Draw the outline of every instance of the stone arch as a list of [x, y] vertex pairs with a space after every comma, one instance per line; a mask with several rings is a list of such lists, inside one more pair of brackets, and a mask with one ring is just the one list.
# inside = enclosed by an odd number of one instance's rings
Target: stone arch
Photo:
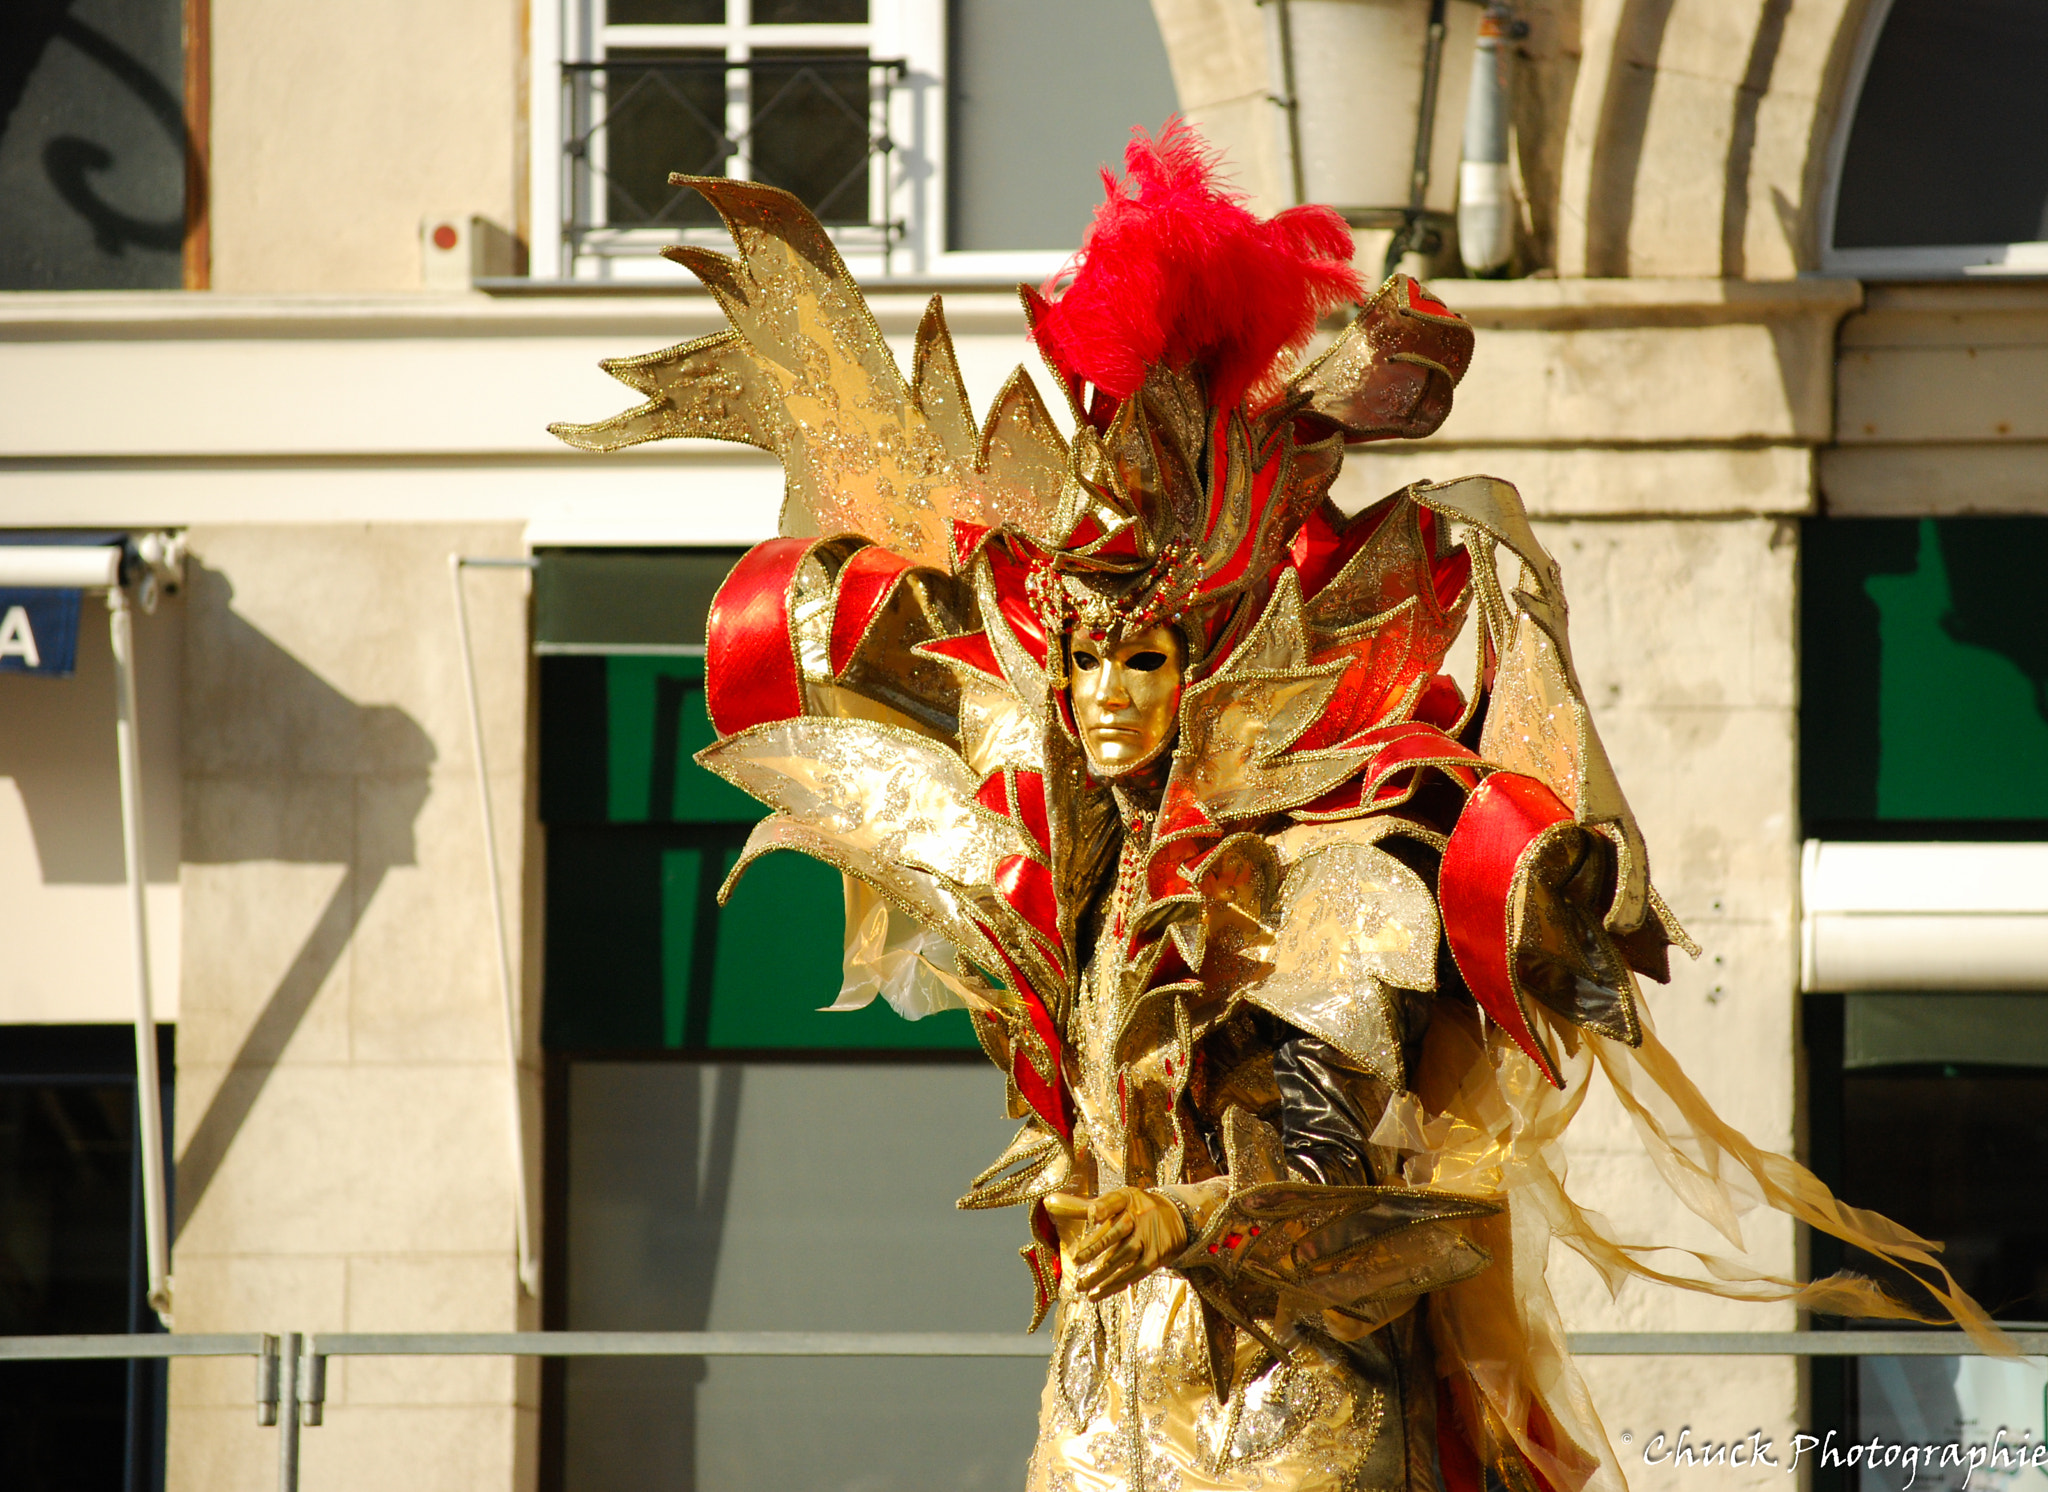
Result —
[[1567, 116], [1563, 121], [1555, 265], [1564, 276], [1786, 278], [1818, 264], [1819, 212], [1828, 149], [1855, 45], [1876, 0], [1586, 0], [1578, 17], [1582, 57]]

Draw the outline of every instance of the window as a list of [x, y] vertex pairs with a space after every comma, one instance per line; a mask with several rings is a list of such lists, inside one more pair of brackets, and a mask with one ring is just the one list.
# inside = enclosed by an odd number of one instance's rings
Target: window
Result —
[[[552, 1066], [559, 1227], [549, 1256], [560, 1299], [550, 1325], [569, 1329], [1019, 1332], [1029, 1319], [1033, 1287], [1016, 1251], [1027, 1236], [1020, 1209], [962, 1212], [952, 1204], [1015, 1132], [1002, 1113], [1003, 1079], [984, 1059], [879, 1060], [555, 1059]], [[1021, 1485], [1045, 1369], [1043, 1359], [763, 1359], [580, 1360], [563, 1365], [549, 1396], [543, 1485], [594, 1492], [680, 1487], [722, 1492], [969, 1492]]]
[[[547, 830], [545, 1007], [548, 1216], [546, 1325], [561, 1329], [1015, 1331], [1029, 1318], [1030, 1280], [1017, 1258], [1022, 1222], [1015, 1211], [960, 1213], [951, 1204], [1011, 1138], [1002, 1077], [985, 1060], [963, 1010], [906, 1023], [879, 1001], [858, 1012], [823, 1013], [839, 988], [844, 903], [838, 874], [794, 853], [765, 856], [722, 909], [716, 894], [762, 808], [691, 759], [713, 736], [704, 703], [702, 646], [708, 603], [740, 550], [543, 552], [534, 611], [540, 663], [540, 811]], [[886, 1489], [950, 1492], [1017, 1483], [1033, 1435], [1040, 1361], [734, 1359], [549, 1363], [544, 1370], [542, 1486], [559, 1488]]]
[[0, 240], [0, 290], [138, 289], [177, 288], [183, 283], [182, 248], [185, 235], [186, 133], [182, 113], [183, 56], [180, 0], [81, 0], [77, 3], [12, 5], [0, 30]]
[[534, 222], [559, 221], [559, 236], [537, 231], [532, 263], [537, 277], [673, 280], [681, 271], [657, 259], [660, 247], [684, 240], [723, 250], [729, 242], [700, 196], [666, 184], [670, 171], [761, 180], [793, 191], [821, 217], [859, 277], [1039, 278], [1054, 272], [1078, 243], [1100, 191], [1096, 167], [1117, 161], [1134, 125], [1156, 129], [1177, 108], [1163, 44], [1146, 0], [708, 0], [566, 0], [561, 35], [536, 50], [534, 137], [560, 140], [560, 154], [535, 149]]
[[[161, 1328], [147, 1305], [134, 1108], [134, 1030], [120, 1025], [0, 1026], [0, 1336], [152, 1332]], [[16, 1492], [53, 1492], [90, 1486], [147, 1492], [162, 1488], [166, 1380], [163, 1361], [0, 1362], [0, 1484]], [[173, 1073], [171, 1027], [159, 1027], [159, 1066], [164, 1075]], [[166, 1121], [172, 1100], [165, 1084]]]
[[[2012, 1183], [2035, 1173], [2048, 1138], [2048, 992], [1988, 993], [1938, 991], [1811, 995], [1806, 1000], [1809, 1129], [1814, 1169], [1848, 1202], [1877, 1210], [1917, 1233], [1945, 1242], [1943, 1261], [1962, 1285], [2005, 1325], [2037, 1329], [2048, 1317], [2048, 1210], [2035, 1187]], [[1880, 1437], [1892, 1444], [1990, 1443], [2002, 1428], [2008, 1445], [2044, 1443], [2042, 1360], [2005, 1362], [1979, 1357], [1910, 1356], [1812, 1360], [1812, 1424], [1840, 1428], [1844, 1442]], [[1812, 1265], [1816, 1274], [1844, 1267], [1870, 1275], [1925, 1309], [1934, 1304], [1897, 1271], [1822, 1235], [1812, 1235]], [[1816, 1492], [1899, 1492], [1902, 1474], [1895, 1468], [1814, 1467]], [[1940, 1492], [1959, 1492], [1964, 1469], [1927, 1467], [1918, 1485]], [[1816, 1327], [1898, 1328], [1899, 1323], [1816, 1319]]]
[[[1837, 921], [1852, 958], [1831, 961], [1852, 974], [1813, 977], [1812, 926], [1822, 901], [1809, 842], [1809, 984], [1804, 1019], [1810, 1164], [1843, 1198], [1947, 1244], [1943, 1259], [1963, 1287], [2007, 1325], [2048, 1321], [2048, 1206], [2013, 1177], [2035, 1173], [2048, 1138], [2048, 988], [1999, 988], [1981, 960], [2003, 928], [2039, 916], [2039, 875], [1982, 877], [1972, 866], [2038, 861], [2048, 824], [2048, 664], [2035, 602], [2048, 553], [2048, 518], [1810, 519], [1803, 530], [1801, 591], [1801, 795], [1805, 834], [1898, 869]], [[1814, 1360], [1811, 1422], [1843, 1429], [1843, 1438], [1915, 1444], [1988, 1441], [2002, 1425], [2011, 1444], [2044, 1436], [2039, 1368], [1957, 1356]], [[1929, 1302], [1897, 1272], [1822, 1235], [1811, 1236], [1813, 1270], [1873, 1272], [1908, 1299]], [[1897, 1492], [1897, 1470], [1815, 1468], [1817, 1492]], [[2010, 965], [2039, 985], [2038, 933]], [[1888, 916], [1890, 907], [1916, 900], [1940, 904], [1940, 915]], [[1921, 1484], [1953, 1492], [1962, 1474], [1944, 1467]], [[1906, 936], [1890, 965], [1869, 955], [1882, 939]]]
[[2048, 66], [2048, 10], [2033, 0], [1893, 0], [1873, 8], [1834, 145], [1823, 268], [1868, 277], [2048, 272], [2048, 156], [2038, 145], [2048, 132], [2048, 90], [2040, 85]]

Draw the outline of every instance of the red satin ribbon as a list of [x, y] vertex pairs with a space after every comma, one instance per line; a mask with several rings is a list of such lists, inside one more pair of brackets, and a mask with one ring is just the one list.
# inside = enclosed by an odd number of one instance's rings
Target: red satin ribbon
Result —
[[857, 552], [840, 571], [837, 583], [828, 663], [835, 677], [842, 673], [899, 580], [911, 566], [907, 560], [879, 546], [872, 545]]
[[1545, 784], [1520, 774], [1497, 772], [1487, 777], [1466, 803], [1445, 850], [1438, 880], [1445, 933], [1459, 970], [1480, 1006], [1538, 1065], [1554, 1085], [1562, 1086], [1516, 995], [1511, 976], [1509, 902], [1518, 866], [1537, 836], [1554, 824], [1572, 819], [1571, 812]]
[[802, 712], [801, 682], [789, 622], [789, 591], [799, 567], [818, 540], [780, 537], [758, 545], [743, 557], [716, 592], [709, 615], [707, 657], [707, 706], [714, 727], [722, 738], [760, 723], [793, 718]]

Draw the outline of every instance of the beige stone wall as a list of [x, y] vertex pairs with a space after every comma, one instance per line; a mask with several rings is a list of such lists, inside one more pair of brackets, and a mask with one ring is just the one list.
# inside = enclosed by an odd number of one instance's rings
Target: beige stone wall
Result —
[[[1539, 532], [1564, 569], [1576, 659], [1604, 740], [1645, 832], [1654, 881], [1704, 952], [1696, 963], [1676, 954], [1670, 986], [1646, 985], [1650, 1017], [1661, 1037], [1723, 1116], [1766, 1149], [1794, 1153], [1798, 1064], [1795, 570], [1797, 520], [1763, 516], [1682, 519], [1621, 517], [1540, 524]], [[1792, 1359], [1585, 1358], [1580, 1361], [1611, 1436], [1630, 1430], [1634, 1443], [1615, 1445], [1632, 1487], [1684, 1487], [1684, 1473], [1642, 1465], [1641, 1451], [1657, 1431], [1725, 1442], [1760, 1428], [1784, 1449], [1797, 1416], [1799, 1371]], [[1567, 1141], [1575, 1196], [1610, 1219], [1621, 1237], [1727, 1253], [1727, 1243], [1683, 1209], [1657, 1177], [1629, 1121], [1603, 1081], [1574, 1122]], [[1792, 1330], [1791, 1309], [1734, 1303], [1637, 1282], [1612, 1300], [1590, 1266], [1559, 1247], [1549, 1277], [1573, 1330]], [[1745, 1223], [1754, 1261], [1782, 1274], [1795, 1268], [1794, 1227], [1774, 1214], [1753, 1214]], [[1716, 1486], [1782, 1487], [1783, 1470], [1714, 1471]]]
[[428, 215], [481, 213], [509, 229], [516, 224], [527, 189], [522, 177], [525, 7], [508, 0], [357, 0], [212, 0], [211, 237], [213, 288], [234, 292], [406, 290], [420, 286], [419, 223]]
[[[0, 958], [0, 1024], [133, 1021], [136, 1005], [115, 731], [115, 687], [108, 612], [101, 592], [84, 598], [75, 675], [65, 678], [0, 675], [0, 926], [5, 928], [5, 956]], [[183, 604], [173, 596], [150, 614], [134, 613], [148, 923], [154, 1014], [165, 1023], [178, 1018], [180, 727]]]
[[[184, 1000], [178, 1039], [175, 1312], [179, 1331], [511, 1330], [538, 1324], [516, 1278], [507, 1080], [476, 787], [448, 574], [449, 553], [518, 554], [518, 527], [391, 525], [195, 528], [188, 600], [184, 711]], [[333, 1364], [330, 1423], [305, 1432], [305, 1487], [516, 1488], [531, 1484], [536, 1435], [533, 1370], [501, 1360], [366, 1360]], [[493, 794], [516, 939], [527, 841], [528, 673], [525, 577], [500, 570], [469, 578]], [[191, 1492], [274, 1486], [275, 1433], [255, 1426], [247, 1361], [179, 1362], [172, 1375], [171, 1487]], [[536, 1020], [525, 1020], [530, 1081]]]
[[1846, 321], [1841, 334], [1836, 443], [1821, 453], [1820, 480], [1828, 512], [1846, 516], [2048, 512], [2048, 410], [2039, 393], [2048, 383], [2048, 284], [1983, 282], [1873, 287], [1864, 311]]

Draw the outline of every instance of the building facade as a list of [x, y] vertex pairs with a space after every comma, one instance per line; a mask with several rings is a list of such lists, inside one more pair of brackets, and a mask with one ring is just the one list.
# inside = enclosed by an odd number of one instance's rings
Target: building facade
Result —
[[[949, 1015], [838, 1014], [837, 885], [771, 859], [721, 913], [711, 899], [754, 811], [699, 771], [703, 604], [738, 551], [774, 532], [781, 477], [771, 457], [680, 441], [596, 459], [560, 447], [544, 426], [611, 414], [623, 393], [595, 364], [721, 329], [719, 310], [658, 246], [720, 237], [666, 172], [742, 172], [798, 190], [832, 227], [899, 355], [939, 290], [978, 410], [1028, 352], [1013, 283], [1056, 273], [1129, 129], [1181, 110], [1227, 152], [1257, 206], [1278, 209], [1328, 156], [1411, 159], [1415, 140], [1348, 133], [1312, 62], [1397, 93], [1417, 65], [1356, 47], [1427, 18], [1428, 0], [1055, 0], [443, 0], [433, 6], [82, 1], [22, 20], [1, 81], [0, 540], [174, 532], [186, 550], [181, 583], [135, 623], [149, 935], [171, 1113], [171, 1317], [178, 1332], [645, 1328], [1010, 1330], [1028, 1314], [1012, 1217], [955, 1214], [950, 1201], [1001, 1143], [1000, 1084]], [[1447, 216], [1431, 286], [1479, 329], [1475, 363], [1437, 437], [1353, 453], [1336, 496], [1355, 509], [1412, 480], [1484, 471], [1515, 482], [1567, 576], [1579, 668], [1672, 907], [1706, 952], [1648, 1001], [1661, 1034], [1725, 1117], [1913, 1227], [1956, 1238], [1960, 1274], [2009, 1320], [2048, 1318], [2048, 1216], [1982, 1200], [2048, 1144], [2048, 892], [2026, 846], [2048, 840], [2048, 652], [2036, 595], [2048, 554], [2048, 174], [2006, 142], [2036, 132], [2048, 19], [2003, 0], [1530, 0], [1511, 48], [1515, 254], [1506, 278], [1462, 278]], [[648, 1363], [337, 1358], [324, 1423], [303, 1433], [306, 1487], [998, 1487], [1016, 1483], [1035, 1405], [1035, 1365]], [[107, 611], [87, 593], [69, 677], [15, 676], [0, 628], [0, 1333], [139, 1329], [129, 946]], [[82, 1455], [110, 1485], [257, 1489], [276, 1475], [243, 1360], [3, 1380], [0, 1482], [49, 1487]], [[1777, 1359], [1588, 1359], [1584, 1366], [1632, 1481], [1776, 1485], [1772, 1466], [1693, 1472], [1636, 1455], [1656, 1433], [1715, 1441], [1992, 1412], [1999, 1385]], [[1620, 1106], [1596, 1094], [1569, 1142], [1575, 1192], [1627, 1234], [1711, 1248], [1711, 1233], [1652, 1186]], [[1788, 1330], [1793, 1312], [1636, 1288], [1615, 1299], [1568, 1253], [1552, 1272], [1574, 1330]], [[1452, 0], [1438, 134], [1456, 138], [1479, 8]], [[1787, 1228], [1759, 1228], [1758, 1253], [1783, 1271], [1837, 1262]], [[1369, 269], [1389, 248], [1389, 202], [1348, 201]], [[1846, 844], [1897, 855], [1859, 882], [1820, 853]]]

